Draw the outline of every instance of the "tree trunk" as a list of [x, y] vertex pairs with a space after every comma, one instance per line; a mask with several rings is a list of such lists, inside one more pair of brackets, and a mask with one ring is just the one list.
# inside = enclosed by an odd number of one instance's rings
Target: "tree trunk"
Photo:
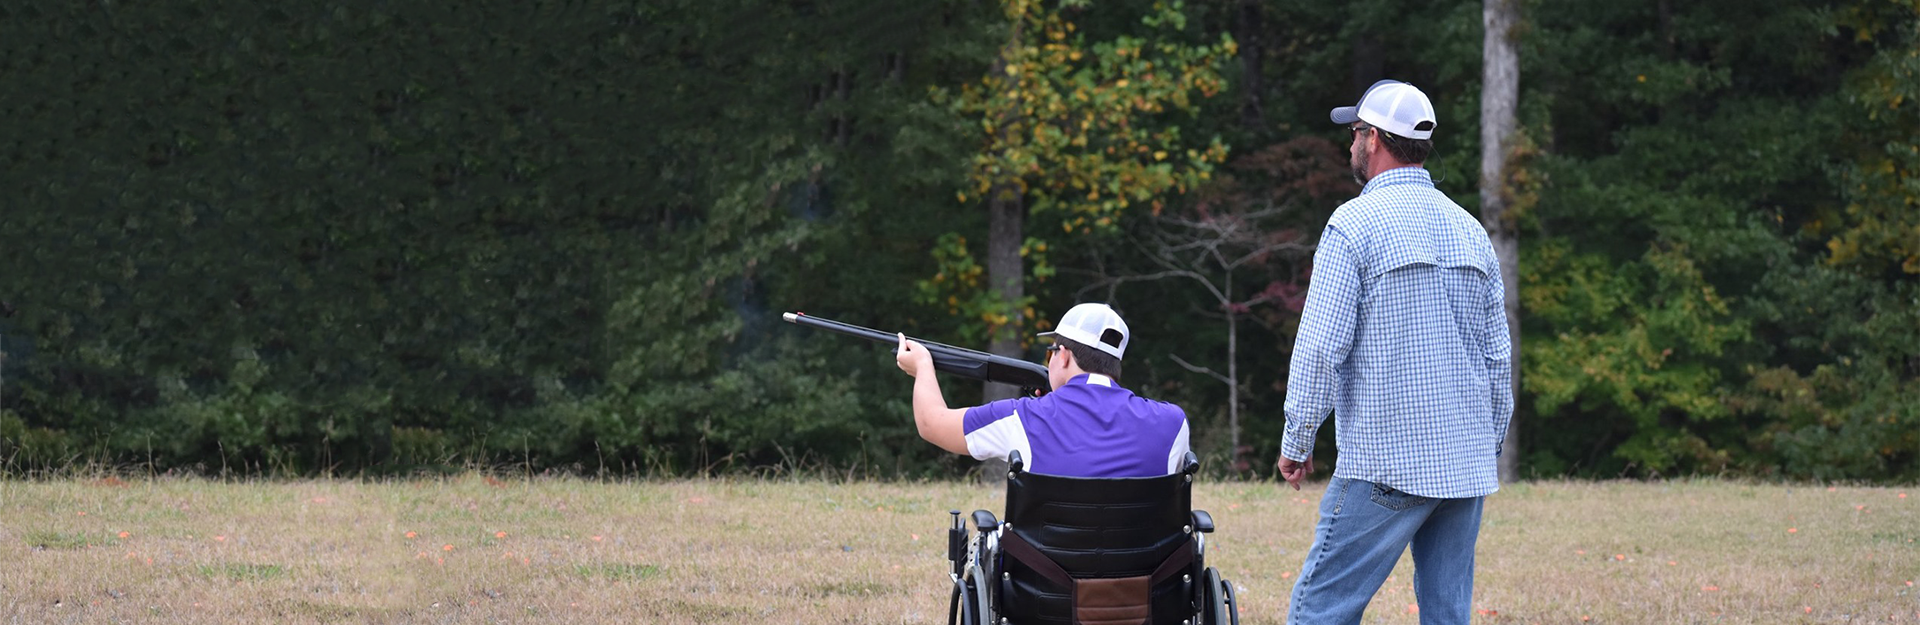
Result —
[[[989, 285], [1004, 301], [1016, 302], [1024, 297], [1024, 269], [1020, 249], [1023, 240], [1024, 202], [1012, 185], [992, 190], [990, 202], [989, 237], [986, 263]], [[1023, 311], [1014, 310], [1009, 324], [991, 337], [987, 352], [1014, 358], [1020, 357], [1020, 337], [1015, 331], [1023, 326]], [[989, 486], [1004, 486], [1008, 465], [1004, 460], [993, 459], [983, 462], [981, 484]], [[983, 400], [988, 401], [1017, 397], [1019, 390], [1016, 386], [983, 382]]]
[[1352, 43], [1351, 75], [1352, 91], [1355, 102], [1375, 82], [1385, 78], [1385, 50], [1379, 39], [1370, 35], [1360, 35]]
[[[990, 200], [989, 237], [986, 264], [989, 286], [1004, 302], [1018, 302], [1024, 298], [1024, 264], [1020, 252], [1023, 240], [1025, 209], [1023, 199], [1011, 184], [1007, 188], [995, 189]], [[1024, 327], [1024, 310], [1011, 310], [1009, 323], [991, 337], [988, 351], [997, 355], [1019, 358], [1021, 342], [1018, 329]], [[989, 388], [989, 398], [1011, 397], [1018, 390], [1009, 385], [999, 385], [1005, 394], [996, 396]]]
[[1239, 45], [1239, 54], [1243, 71], [1240, 87], [1243, 98], [1241, 109], [1242, 122], [1248, 131], [1262, 137], [1266, 132], [1263, 109], [1263, 65], [1262, 34], [1264, 29], [1261, 20], [1262, 4], [1256, 0], [1241, 0], [1234, 37]]
[[[989, 287], [1005, 302], [1016, 303], [1024, 298], [1024, 264], [1020, 252], [1024, 239], [1024, 198], [1017, 183], [1006, 181], [995, 184], [989, 192], [989, 232], [986, 265]], [[1020, 337], [1016, 332], [1025, 326], [1023, 322], [1024, 311], [1017, 307], [1009, 311], [1009, 321], [989, 338], [988, 353], [1015, 358], [1020, 357]], [[992, 486], [1004, 486], [1008, 467], [1006, 461], [990, 460], [983, 464], [982, 484]], [[983, 383], [983, 400], [990, 401], [1015, 397], [1019, 389], [1011, 385]], [[1012, 27], [1006, 50], [1011, 51], [1019, 48], [1023, 35], [1023, 24], [1017, 19]], [[1012, 127], [1018, 109], [1016, 105], [998, 121], [1002, 134]], [[1007, 54], [1003, 53], [991, 68], [995, 75], [1004, 75]]]
[[[1509, 197], [1508, 188], [1518, 92], [1519, 71], [1514, 38], [1518, 12], [1518, 0], [1484, 0], [1483, 91], [1481, 99], [1481, 128], [1482, 158], [1480, 184], [1481, 216], [1500, 262], [1505, 292], [1504, 306], [1511, 339], [1512, 389], [1517, 404], [1519, 396], [1521, 339], [1519, 322], [1518, 241], [1513, 218], [1507, 214]], [[1502, 445], [1499, 467], [1500, 481], [1508, 484], [1517, 478], [1519, 424], [1510, 425]]]
[[1249, 466], [1243, 468], [1238, 404], [1240, 399], [1237, 367], [1237, 317], [1230, 303], [1227, 311], [1228, 331], [1228, 362], [1227, 366], [1229, 383], [1229, 428], [1230, 434], [1229, 465], [1236, 472], [1244, 472]]

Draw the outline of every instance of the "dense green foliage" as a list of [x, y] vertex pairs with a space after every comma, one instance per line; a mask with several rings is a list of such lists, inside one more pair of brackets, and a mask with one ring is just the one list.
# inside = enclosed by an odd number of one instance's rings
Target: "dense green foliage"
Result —
[[[11, 473], [95, 461], [194, 471], [378, 472], [478, 462], [581, 471], [681, 473], [771, 467], [851, 470], [872, 475], [952, 474], [972, 465], [919, 441], [887, 348], [780, 324], [789, 309], [953, 343], [984, 335], [979, 317], [951, 312], [968, 287], [934, 298], [922, 284], [968, 267], [987, 237], [978, 159], [996, 152], [961, 93], [991, 76], [1011, 28], [1005, 3], [852, 0], [280, 5], [199, 0], [156, 4], [31, 2], [0, 5], [0, 203], [0, 297], [20, 310], [0, 323], [0, 463]], [[1910, 1], [1622, 3], [1531, 0], [1523, 8], [1519, 219], [1522, 244], [1522, 472], [1600, 476], [1725, 473], [1796, 478], [1892, 480], [1920, 477], [1920, 58], [1920, 6]], [[1158, 179], [1102, 211], [1033, 209], [1049, 279], [1026, 286], [1038, 324], [1080, 299], [1112, 300], [1140, 331], [1127, 359], [1126, 384], [1189, 409], [1199, 448], [1226, 453], [1227, 387], [1174, 361], [1227, 372], [1222, 301], [1235, 302], [1243, 432], [1254, 471], [1273, 458], [1305, 256], [1284, 253], [1236, 266], [1218, 297], [1185, 280], [1127, 281], [1163, 270], [1141, 246], [1169, 222], [1256, 213], [1272, 241], [1308, 241], [1355, 188], [1344, 177], [1344, 134], [1324, 116], [1382, 76], [1423, 85], [1440, 109], [1434, 170], [1443, 190], [1477, 207], [1479, 2], [1130, 2], [1052, 3], [1036, 31], [1071, 22], [1073, 33], [1034, 42], [1032, 68], [1077, 50], [1139, 79], [1152, 69], [1116, 49], [1187, 50], [1205, 96], [1155, 110], [1171, 77], [1130, 83], [1142, 100], [1097, 113], [1137, 157], [1101, 170], [1035, 159], [1022, 180], [1077, 189], [1096, 170]], [[1064, 107], [1079, 80], [1126, 96], [1113, 75], [1053, 71]], [[1160, 159], [1211, 162], [1210, 141], [1226, 150], [1206, 183]], [[1074, 135], [1038, 126], [1035, 142], [1071, 148]], [[949, 382], [950, 402], [969, 404], [979, 387]], [[1199, 150], [1159, 157], [1158, 144]]]

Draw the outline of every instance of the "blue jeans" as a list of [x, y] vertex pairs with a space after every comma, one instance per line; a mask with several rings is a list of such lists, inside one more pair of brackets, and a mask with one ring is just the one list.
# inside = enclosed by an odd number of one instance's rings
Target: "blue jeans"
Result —
[[1416, 496], [1370, 482], [1336, 477], [1330, 481], [1322, 500], [1314, 540], [1291, 596], [1289, 625], [1355, 624], [1408, 546], [1412, 546], [1416, 598], [1422, 625], [1468, 623], [1471, 615], [1474, 556], [1484, 498], [1434, 499]]

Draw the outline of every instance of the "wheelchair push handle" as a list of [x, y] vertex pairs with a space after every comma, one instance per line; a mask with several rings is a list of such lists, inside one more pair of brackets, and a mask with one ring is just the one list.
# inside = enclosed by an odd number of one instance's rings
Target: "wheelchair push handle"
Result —
[[948, 558], [953, 564], [954, 572], [956, 576], [962, 573], [966, 548], [966, 530], [960, 518], [961, 510], [955, 509], [949, 511], [951, 519], [948, 535]]

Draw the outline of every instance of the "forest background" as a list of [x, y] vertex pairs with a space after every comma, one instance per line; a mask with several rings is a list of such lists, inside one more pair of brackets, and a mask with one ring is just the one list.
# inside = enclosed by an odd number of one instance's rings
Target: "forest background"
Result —
[[[14, 476], [96, 464], [199, 473], [377, 475], [479, 465], [603, 475], [688, 475], [778, 469], [885, 478], [962, 475], [975, 465], [918, 441], [889, 348], [781, 324], [780, 312], [796, 311], [1039, 360], [1031, 335], [1076, 301], [1111, 301], [1136, 328], [1123, 382], [1186, 408], [1215, 474], [1267, 475], [1277, 450], [1290, 349], [1319, 231], [1333, 208], [1359, 191], [1346, 172], [1347, 131], [1325, 117], [1383, 77], [1421, 85], [1439, 109], [1433, 170], [1440, 189], [1479, 213], [1484, 4], [1460, 1], [712, 0], [279, 4], [183, 1], [0, 4], [0, 297], [18, 310], [0, 323], [0, 468]], [[1510, 1], [1519, 80], [1496, 223], [1517, 239], [1521, 356], [1514, 470], [1523, 476], [1638, 477], [1710, 474], [1792, 479], [1913, 481], [1920, 473], [1920, 3], [1909, 0], [1630, 2]], [[955, 405], [1005, 392], [947, 379]], [[1336, 456], [1329, 427], [1316, 453]]]

